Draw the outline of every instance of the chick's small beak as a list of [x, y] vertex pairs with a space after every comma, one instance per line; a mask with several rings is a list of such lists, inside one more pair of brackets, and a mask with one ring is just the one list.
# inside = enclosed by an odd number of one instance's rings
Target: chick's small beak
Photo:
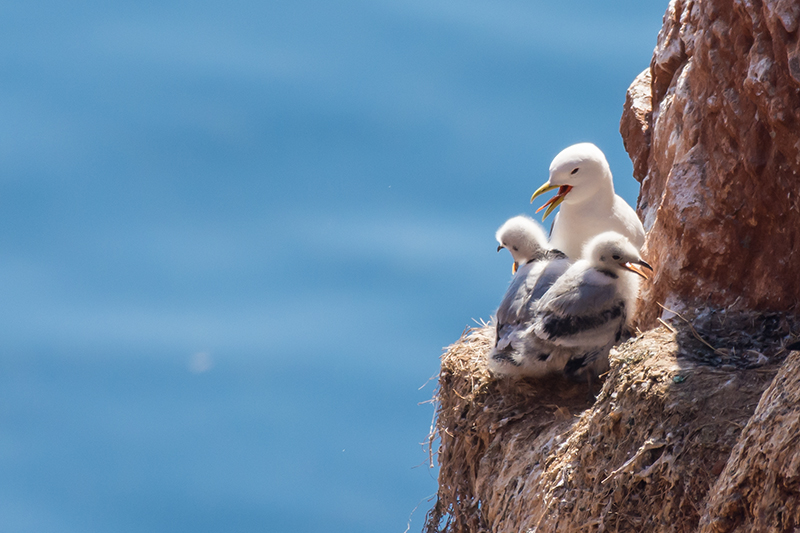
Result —
[[642, 270], [642, 266], [643, 267], [648, 269], [653, 272], [653, 268], [643, 260], [635, 262], [627, 262], [621, 265], [626, 269], [639, 275], [645, 279], [645, 280], [649, 279], [646, 273]]
[[515, 261], [512, 265], [512, 274], [516, 274], [516, 273], [518, 269], [518, 262]]
[[502, 244], [497, 247], [497, 252], [499, 252], [504, 248], [504, 244], [503, 246]]

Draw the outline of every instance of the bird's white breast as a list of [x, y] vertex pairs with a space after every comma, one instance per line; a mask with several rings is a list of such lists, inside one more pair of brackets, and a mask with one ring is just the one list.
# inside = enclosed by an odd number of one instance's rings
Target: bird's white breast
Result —
[[572, 205], [562, 204], [561, 209], [555, 220], [550, 242], [551, 246], [564, 252], [569, 258], [576, 259], [580, 257], [584, 245], [593, 237], [603, 232], [614, 231], [628, 238], [638, 250], [644, 245], [644, 230], [634, 210], [623, 200], [617, 196], [610, 209], [603, 210], [593, 208], [588, 202]]

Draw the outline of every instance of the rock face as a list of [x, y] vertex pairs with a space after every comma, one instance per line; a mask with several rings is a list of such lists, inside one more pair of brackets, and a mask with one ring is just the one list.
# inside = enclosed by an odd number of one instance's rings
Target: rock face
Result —
[[[657, 273], [644, 287], [637, 323], [645, 333], [612, 351], [611, 368], [595, 403], [587, 400], [586, 388], [553, 380], [536, 382], [496, 379], [487, 372], [486, 359], [494, 337], [490, 326], [474, 329], [449, 348], [441, 360], [436, 427], [431, 442], [438, 438], [439, 490], [425, 528], [430, 532], [677, 532], [726, 533], [800, 531], [800, 353], [785, 348], [800, 337], [800, 201], [800, 0], [673, 0], [669, 5], [650, 67], [637, 77], [629, 89], [620, 128], [642, 188], [638, 208], [648, 234], [644, 254]], [[664, 317], [659, 302], [681, 314]]]
[[745, 428], [720, 478], [714, 486], [710, 500], [701, 522], [700, 533], [746, 533], [756, 531], [796, 531], [800, 522], [800, 452], [798, 444], [800, 433], [800, 353], [794, 352], [787, 360], [770, 386], [764, 393], [755, 412]]
[[800, 76], [800, 3], [793, 0], [673, 0], [669, 5], [650, 67], [637, 78], [630, 88], [621, 123], [621, 132], [634, 164], [635, 176], [642, 184], [638, 210], [649, 233], [644, 255], [657, 268], [653, 281], [644, 288], [639, 324], [650, 327], [661, 312], [655, 301], [676, 308], [734, 305], [738, 308], [794, 311], [800, 296]]
[[706, 311], [690, 320], [678, 316], [612, 351], [611, 369], [595, 402], [588, 401], [586, 387], [555, 378], [537, 381], [498, 379], [488, 373], [486, 358], [494, 342], [493, 327], [475, 328], [450, 347], [442, 358], [435, 434], [440, 440], [438, 455], [440, 467], [437, 503], [428, 515], [427, 532], [566, 533], [587, 531], [741, 533], [752, 531], [793, 531], [800, 526], [800, 374], [800, 351], [786, 358], [785, 344], [798, 329], [798, 322], [783, 315], [746, 312]]

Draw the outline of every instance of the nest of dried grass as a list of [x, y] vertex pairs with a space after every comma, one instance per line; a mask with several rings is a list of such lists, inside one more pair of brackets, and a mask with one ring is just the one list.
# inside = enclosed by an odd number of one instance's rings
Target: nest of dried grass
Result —
[[695, 531], [710, 488], [725, 466], [732, 449], [787, 352], [783, 347], [794, 339], [795, 321], [785, 317], [750, 314], [714, 314], [692, 318], [676, 317], [662, 327], [634, 338], [611, 352], [612, 367], [595, 402], [590, 402], [586, 385], [573, 384], [560, 379], [534, 380], [495, 379], [486, 369], [486, 357], [494, 339], [489, 325], [469, 330], [443, 354], [437, 397], [437, 419], [431, 439], [438, 439], [439, 489], [435, 506], [428, 514], [426, 532], [613, 531]]

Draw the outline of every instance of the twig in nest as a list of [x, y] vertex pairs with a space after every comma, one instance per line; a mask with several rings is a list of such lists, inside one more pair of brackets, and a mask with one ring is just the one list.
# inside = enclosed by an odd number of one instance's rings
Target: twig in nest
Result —
[[424, 383], [418, 388], [418, 390], [422, 390], [426, 385], [432, 381], [437, 380], [439, 376], [439, 375], [438, 371], [437, 373], [433, 375]]
[[668, 443], [651, 437], [645, 441], [633, 457], [632, 457], [620, 467], [612, 472], [600, 483], [603, 484], [614, 478], [619, 474], [632, 470], [635, 466], [635, 462], [646, 452], [650, 450], [662, 448]]
[[454, 389], [451, 391], [461, 399], [466, 401], [470, 401], [459, 393], [457, 390]]
[[691, 322], [684, 317], [680, 314], [675, 311], [665, 307], [665, 306], [658, 302], [656, 302], [661, 308], [675, 315], [685, 322], [689, 327], [694, 337], [709, 348], [715, 353], [719, 355], [726, 355], [726, 353], [716, 348], [700, 336], [700, 335], [691, 323]]
[[674, 334], [677, 333], [677, 330], [659, 317], [657, 320], [659, 322], [670, 331]]

